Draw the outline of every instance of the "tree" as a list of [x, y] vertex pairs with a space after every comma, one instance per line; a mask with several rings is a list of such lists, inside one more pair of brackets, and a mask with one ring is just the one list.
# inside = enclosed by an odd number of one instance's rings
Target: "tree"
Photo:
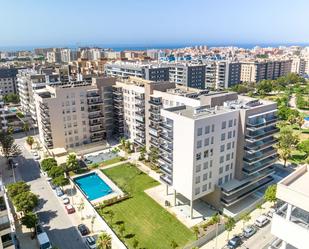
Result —
[[225, 223], [225, 228], [228, 232], [227, 237], [227, 241], [229, 238], [229, 234], [235, 227], [236, 223], [235, 219], [231, 217], [227, 217], [227, 221]]
[[144, 146], [142, 146], [140, 150], [140, 154], [139, 159], [140, 160], [142, 161], [145, 160], [146, 147]]
[[124, 137], [122, 137], [121, 139], [120, 137], [120, 142], [122, 149], [125, 149], [126, 141]]
[[174, 240], [172, 240], [170, 246], [174, 249], [176, 249], [178, 246], [177, 242]]
[[305, 122], [303, 117], [301, 115], [297, 117], [296, 122], [298, 124], [299, 128], [300, 130], [303, 125], [304, 125], [304, 121]]
[[28, 136], [26, 140], [27, 144], [31, 147], [32, 150], [32, 146], [34, 142], [34, 138], [32, 136]]
[[57, 162], [56, 159], [52, 158], [45, 158], [47, 159], [43, 159], [41, 162], [41, 166], [42, 170], [47, 172], [48, 171], [52, 168], [52, 167], [57, 166]]
[[69, 184], [69, 180], [68, 179], [63, 176], [65, 175], [61, 175], [59, 176], [58, 176], [53, 179], [52, 178], [52, 182], [54, 185], [62, 187], [67, 185]]
[[154, 163], [152, 164], [157, 164], [158, 162], [159, 156], [159, 152], [158, 148], [152, 147], [151, 146], [149, 154], [149, 158], [150, 162]]
[[194, 226], [192, 229], [196, 237], [197, 240], [199, 236], [199, 227], [198, 226]]
[[216, 235], [215, 244], [215, 248], [217, 249], [217, 243], [218, 231], [220, 220], [220, 215], [218, 213], [214, 213], [216, 214], [213, 214], [211, 219], [214, 224], [216, 224]]
[[125, 148], [126, 152], [130, 153], [131, 149], [131, 143], [128, 139], [125, 143]]
[[82, 211], [83, 211], [85, 207], [85, 203], [83, 198], [82, 197], [78, 206], [78, 211], [80, 212], [81, 216], [82, 220], [83, 218]]
[[13, 200], [15, 196], [16, 196], [22, 193], [30, 191], [30, 186], [28, 185], [23, 181], [18, 181], [20, 182], [12, 183], [8, 184], [7, 187], [8, 196]]
[[264, 200], [267, 201], [274, 203], [275, 203], [277, 199], [276, 196], [276, 192], [277, 188], [276, 184], [275, 184], [268, 186], [268, 187], [265, 192], [264, 196]]
[[137, 239], [134, 239], [132, 245], [134, 249], [138, 248], [139, 243]]
[[305, 153], [306, 153], [307, 156], [309, 156], [309, 139], [305, 140], [304, 140], [300, 142], [297, 146], [297, 149]]
[[10, 93], [5, 95], [4, 94], [3, 99], [5, 103], [12, 103], [16, 104], [19, 103], [20, 100], [18, 95], [13, 93]]
[[18, 145], [14, 143], [14, 139], [12, 135], [8, 133], [4, 132], [1, 132], [0, 135], [0, 143], [2, 147], [2, 151], [4, 156], [7, 158], [11, 157], [12, 156], [17, 156], [21, 154], [21, 150], [19, 146]]
[[77, 159], [76, 154], [72, 153], [71, 153], [67, 156], [66, 163], [64, 166], [64, 168], [65, 172], [69, 172], [74, 170], [78, 168], [79, 166], [78, 160]]
[[38, 221], [38, 218], [36, 214], [32, 212], [27, 212], [21, 219], [21, 224], [25, 226], [32, 231], [33, 227], [34, 229]]
[[57, 166], [53, 166], [47, 173], [49, 177], [53, 178], [53, 179], [59, 176], [64, 175], [64, 171], [62, 167]]
[[112, 239], [110, 235], [105, 232], [104, 232], [100, 234], [97, 239], [96, 243], [97, 249], [110, 249], [112, 248], [111, 241], [112, 243]]
[[243, 222], [243, 229], [244, 231], [245, 222], [246, 224], [249, 220], [250, 222], [251, 217], [250, 213], [244, 213], [243, 216], [242, 214], [240, 218]]
[[272, 82], [269, 80], [264, 80], [260, 81], [257, 85], [257, 92], [261, 95], [265, 95], [263, 94], [268, 93], [272, 91], [273, 87]]
[[34, 194], [28, 191], [29, 192], [24, 192], [17, 195], [13, 198], [13, 203], [19, 213], [20, 212], [26, 213], [32, 211], [38, 204], [38, 197]]
[[294, 134], [293, 130], [289, 127], [282, 127], [280, 130], [278, 138], [278, 149], [280, 150], [279, 153], [280, 157], [284, 160], [284, 166], [286, 166], [287, 159], [288, 159], [291, 152], [291, 149], [296, 146], [299, 140], [299, 138], [298, 134]]
[[260, 214], [264, 208], [263, 208], [262, 204], [259, 204], [255, 207], [260, 210]]

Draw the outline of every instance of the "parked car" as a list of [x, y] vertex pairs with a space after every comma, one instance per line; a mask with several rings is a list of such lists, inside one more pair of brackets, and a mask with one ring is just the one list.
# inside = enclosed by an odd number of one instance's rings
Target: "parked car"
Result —
[[256, 228], [253, 226], [249, 226], [245, 227], [243, 231], [243, 235], [245, 238], [249, 238], [250, 237], [256, 233]]
[[75, 208], [70, 204], [69, 204], [65, 206], [65, 208], [68, 214], [71, 214], [75, 212]]
[[35, 161], [36, 160], [40, 160], [40, 155], [36, 153], [34, 156]]
[[233, 238], [228, 241], [227, 247], [230, 249], [234, 249], [238, 247], [238, 246], [242, 244], [242, 241], [240, 237], [238, 236], [234, 236]]
[[65, 204], [66, 205], [70, 203], [70, 201], [68, 197], [61, 199], [63, 200], [63, 204]]
[[64, 195], [64, 194], [61, 188], [59, 187], [57, 187], [55, 188], [56, 194], [59, 198], [60, 197]]
[[266, 225], [269, 221], [265, 215], [262, 215], [258, 217], [255, 222], [255, 225], [260, 228]]
[[85, 235], [89, 234], [89, 230], [87, 226], [84, 224], [79, 224], [78, 227], [79, 233], [80, 231], [81, 235], [85, 236]]
[[57, 186], [51, 182], [53, 181], [51, 180], [48, 181], [52, 189], [54, 190], [59, 186]]
[[98, 248], [96, 246], [96, 240], [94, 236], [88, 236], [86, 239], [86, 245], [87, 245], [89, 249], [94, 249]]

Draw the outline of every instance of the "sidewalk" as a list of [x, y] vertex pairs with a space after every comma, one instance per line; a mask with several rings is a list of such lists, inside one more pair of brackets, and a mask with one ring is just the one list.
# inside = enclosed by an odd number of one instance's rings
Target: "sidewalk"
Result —
[[[256, 209], [250, 213], [251, 218], [250, 221], [245, 224], [245, 226], [252, 224], [255, 222], [256, 218], [263, 214], [268, 212], [271, 206], [271, 203], [267, 202], [262, 205], [263, 209], [262, 210], [258, 209]], [[223, 248], [227, 243], [227, 239], [228, 233], [229, 232], [225, 231], [219, 235], [217, 239], [217, 249]], [[234, 234], [238, 234], [242, 233], [243, 225], [243, 221], [241, 220], [237, 222], [235, 228], [231, 231], [229, 235], [229, 239], [233, 237]], [[205, 245], [202, 247], [200, 248], [203, 249], [214, 249], [215, 247], [215, 237], [214, 239], [210, 241]]]

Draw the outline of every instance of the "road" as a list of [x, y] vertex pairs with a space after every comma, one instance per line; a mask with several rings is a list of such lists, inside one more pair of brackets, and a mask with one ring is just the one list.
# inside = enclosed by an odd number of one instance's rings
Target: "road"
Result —
[[36, 210], [39, 218], [43, 225], [50, 239], [51, 243], [61, 249], [86, 249], [86, 247], [68, 215], [45, 179], [40, 174], [38, 163], [33, 159], [31, 154], [24, 146], [25, 138], [21, 138], [14, 141], [22, 147], [23, 155], [18, 157], [19, 164], [16, 171], [19, 171], [15, 174], [31, 186], [31, 191], [39, 196], [40, 201], [39, 206]]
[[257, 233], [250, 238], [246, 241], [243, 244], [241, 248], [256, 249], [261, 249], [263, 248], [271, 242], [274, 238], [270, 231], [271, 229], [271, 223], [269, 223], [269, 224], [261, 229], [258, 230]]

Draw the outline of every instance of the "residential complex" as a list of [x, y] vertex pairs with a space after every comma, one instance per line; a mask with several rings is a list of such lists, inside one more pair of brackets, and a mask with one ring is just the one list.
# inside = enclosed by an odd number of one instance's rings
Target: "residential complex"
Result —
[[273, 214], [271, 229], [271, 233], [279, 239], [274, 243], [272, 248], [276, 248], [285, 249], [292, 248], [305, 249], [309, 248], [308, 226], [309, 224], [309, 192], [308, 188], [309, 174], [309, 166], [306, 165], [301, 166], [288, 176], [280, 181], [277, 185], [277, 194], [278, 202], [280, 205], [275, 214]]
[[13, 68], [0, 68], [0, 90], [1, 90], [3, 95], [14, 93], [16, 94], [18, 92], [17, 85], [17, 79], [16, 74], [17, 76], [17, 69]]
[[3, 97], [1, 90], [0, 91], [0, 131], [6, 131], [8, 127], [7, 125], [7, 121], [5, 117], [6, 117], [5, 112]]
[[234, 93], [212, 92], [183, 87], [169, 82], [152, 82], [136, 78], [124, 80], [118, 80], [113, 88], [117, 101], [114, 105], [118, 112], [114, 122], [123, 135], [131, 139], [137, 147], [145, 146], [149, 150], [156, 148], [159, 152], [159, 164], [162, 171], [161, 180], [175, 190], [175, 194], [183, 196], [191, 203], [198, 199], [202, 199], [220, 209], [227, 208], [231, 210], [239, 202], [272, 181], [271, 176], [274, 172], [272, 165], [276, 160], [277, 153], [273, 146], [277, 142], [273, 135], [277, 132], [276, 103], [240, 96]]

